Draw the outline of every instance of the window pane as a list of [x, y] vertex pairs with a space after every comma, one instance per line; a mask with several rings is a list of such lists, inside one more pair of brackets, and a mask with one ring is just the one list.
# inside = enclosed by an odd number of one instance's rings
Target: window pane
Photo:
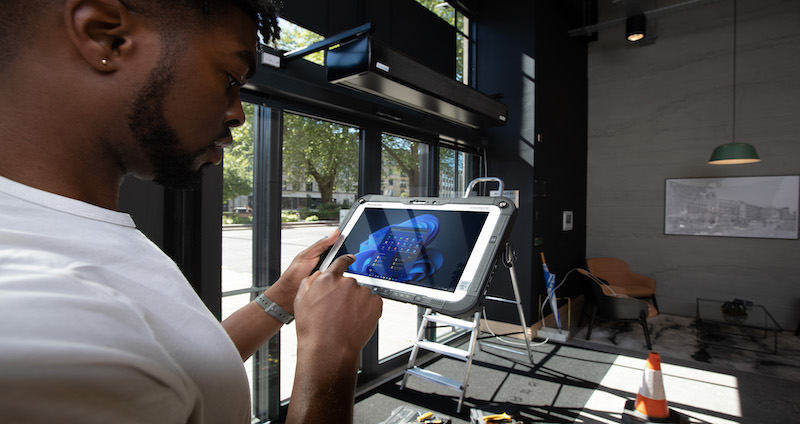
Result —
[[456, 36], [456, 80], [465, 84], [468, 84], [469, 78], [469, 46], [470, 40], [466, 37], [459, 33]]
[[415, 0], [419, 3], [435, 14], [449, 24], [455, 27], [457, 31], [456, 38], [456, 74], [455, 79], [465, 84], [469, 84], [469, 70], [470, 59], [469, 55], [471, 42], [469, 30], [469, 18], [458, 11], [448, 3], [442, 0]]
[[[355, 200], [357, 193], [359, 129], [328, 121], [284, 112], [282, 189], [281, 272], [285, 270], [300, 251], [326, 236], [339, 226], [339, 218]], [[296, 333], [293, 323], [281, 330], [281, 399], [290, 397], [296, 363]]]
[[429, 10], [444, 20], [451, 25], [455, 25], [456, 14], [455, 10], [451, 5], [446, 2], [442, 0], [415, 0], [424, 6]]
[[469, 18], [464, 15], [460, 13], [456, 12], [455, 19], [456, 24], [455, 25], [458, 30], [466, 35], [469, 35]]
[[[253, 270], [252, 205], [253, 182], [254, 104], [242, 103], [246, 118], [243, 126], [232, 128], [233, 144], [224, 150], [223, 167], [223, 192], [222, 205], [223, 211], [222, 234], [222, 319], [226, 318], [241, 307], [249, 303], [251, 295], [246, 290], [253, 287]], [[248, 360], [244, 365], [253, 391], [252, 361]], [[241, 294], [232, 294], [242, 290], [246, 291]]]
[[[278, 50], [292, 51], [298, 49], [307, 47], [312, 44], [325, 39], [322, 36], [281, 18], [278, 19], [280, 30], [280, 39], [275, 40], [274, 47]], [[306, 56], [303, 58], [314, 63], [324, 66], [324, 51], [320, 51]]]
[[464, 191], [466, 187], [465, 161], [466, 153], [442, 147], [439, 150], [439, 193], [440, 197], [463, 197]]
[[421, 170], [425, 170], [425, 155], [419, 142], [404, 138], [383, 133], [381, 138], [382, 148], [382, 168], [381, 173], [382, 179], [381, 190], [384, 195], [397, 197], [422, 196], [427, 195], [427, 191], [424, 176]]
[[[426, 185], [421, 176], [421, 170], [425, 170], [425, 146], [416, 141], [383, 133], [381, 138], [382, 144], [382, 156], [381, 173], [382, 179], [381, 190], [384, 195], [399, 197], [411, 197], [427, 195]], [[418, 306], [410, 304], [384, 299], [382, 316], [379, 321], [378, 328], [378, 355], [379, 361], [386, 359], [413, 346], [418, 330]]]
[[[469, 154], [440, 146], [439, 151], [439, 175], [438, 180], [440, 197], [463, 197], [467, 182], [466, 180], [465, 163]], [[437, 326], [435, 333], [437, 340], [453, 335], [455, 331], [460, 331], [454, 327], [442, 326]]]

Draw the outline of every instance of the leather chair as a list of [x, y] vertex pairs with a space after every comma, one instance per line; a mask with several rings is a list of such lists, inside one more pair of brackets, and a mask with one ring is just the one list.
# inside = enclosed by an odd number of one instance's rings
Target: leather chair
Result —
[[607, 285], [598, 278], [587, 271], [582, 269], [577, 269], [576, 279], [580, 278], [584, 288], [583, 292], [586, 300], [584, 312], [588, 306], [590, 320], [585, 339], [590, 340], [593, 324], [600, 320], [607, 320], [639, 323], [642, 327], [646, 343], [648, 349], [652, 349], [652, 346], [647, 319], [657, 315], [657, 309], [649, 303], [620, 293], [616, 293], [612, 287]]
[[642, 275], [631, 272], [627, 264], [618, 258], [598, 257], [587, 259], [587, 266], [590, 273], [608, 283], [616, 293], [622, 294], [641, 299], [651, 299], [651, 302], [657, 310], [658, 307], [655, 295], [655, 279]]

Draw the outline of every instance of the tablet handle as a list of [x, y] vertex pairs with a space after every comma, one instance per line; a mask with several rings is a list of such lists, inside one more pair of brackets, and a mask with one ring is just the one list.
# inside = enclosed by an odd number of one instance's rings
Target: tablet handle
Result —
[[498, 183], [498, 190], [501, 196], [503, 192], [504, 186], [502, 180], [497, 177], [481, 177], [473, 179], [469, 184], [467, 188], [463, 197], [465, 198], [469, 197], [470, 194], [476, 184], [483, 182], [491, 182], [493, 181]]

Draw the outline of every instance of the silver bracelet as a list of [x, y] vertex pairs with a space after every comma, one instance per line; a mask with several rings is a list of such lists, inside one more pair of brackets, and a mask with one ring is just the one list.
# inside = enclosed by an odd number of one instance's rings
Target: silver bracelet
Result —
[[261, 293], [255, 300], [264, 310], [266, 313], [279, 321], [285, 324], [289, 324], [294, 320], [294, 316], [286, 311], [279, 305], [266, 297], [265, 293]]

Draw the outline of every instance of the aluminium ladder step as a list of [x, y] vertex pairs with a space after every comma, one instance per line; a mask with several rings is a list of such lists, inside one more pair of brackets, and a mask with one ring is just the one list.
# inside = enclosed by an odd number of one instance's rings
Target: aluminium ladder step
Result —
[[467, 329], [473, 329], [477, 326], [474, 321], [469, 321], [438, 314], [427, 314], [423, 317], [431, 322], [435, 322], [445, 324], [450, 326], [462, 328]]
[[429, 341], [417, 341], [416, 343], [419, 347], [433, 352], [440, 353], [449, 357], [464, 361], [465, 361], [469, 358], [470, 352], [466, 350], [460, 349], [443, 344]]
[[416, 376], [459, 391], [463, 391], [463, 383], [432, 371], [429, 371], [415, 366], [412, 368], [406, 369], [405, 373], [407, 374]]

